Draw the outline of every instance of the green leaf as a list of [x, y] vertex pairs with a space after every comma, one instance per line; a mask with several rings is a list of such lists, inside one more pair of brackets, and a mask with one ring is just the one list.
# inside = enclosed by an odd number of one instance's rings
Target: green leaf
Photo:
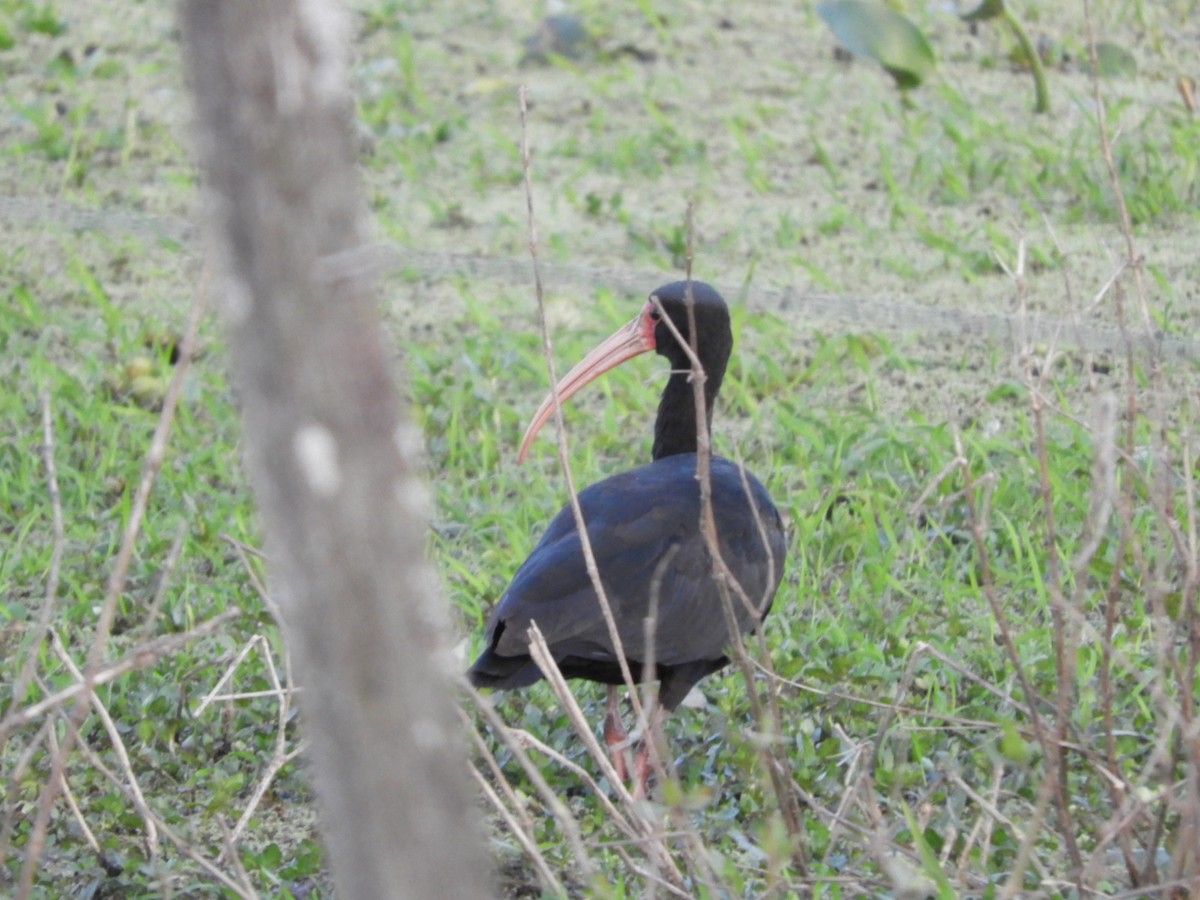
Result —
[[66, 20], [59, 16], [52, 6], [47, 4], [38, 9], [30, 9], [24, 18], [23, 24], [29, 31], [55, 37], [60, 36], [66, 32], [67, 26]]
[[841, 0], [819, 4], [817, 11], [846, 49], [858, 56], [874, 59], [894, 78], [903, 90], [918, 86], [934, 69], [935, 60], [931, 47], [923, 34], [911, 21], [882, 4], [868, 0]]
[[981, 4], [972, 11], [960, 15], [961, 19], [966, 22], [984, 21], [1002, 16], [1004, 13], [1004, 4], [1003, 0], [985, 0]]
[[[912, 893], [914, 895], [927, 896], [931, 893], [930, 888], [936, 887], [938, 897], [949, 900], [957, 895], [929, 842], [926, 831], [922, 829], [908, 804], [904, 803], [902, 808], [912, 836], [920, 853], [923, 868], [919, 871], [906, 861], [901, 864], [899, 856], [893, 861], [897, 863], [887, 871], [894, 883], [898, 894]], [[922, 871], [931, 883], [922, 884], [920, 878]]]
[[277, 844], [272, 843], [265, 847], [259, 857], [259, 861], [263, 867], [273, 872], [279, 868], [282, 863], [283, 856], [281, 851]]
[[1021, 765], [1026, 765], [1032, 757], [1032, 749], [1022, 736], [1012, 721], [1006, 721], [1002, 723], [1003, 731], [1000, 743], [1001, 753], [1008, 759]]
[[1098, 71], [1101, 76], [1108, 77], [1133, 77], [1137, 75], [1138, 68], [1136, 59], [1131, 52], [1116, 44], [1109, 42], [1098, 42], [1096, 47]]

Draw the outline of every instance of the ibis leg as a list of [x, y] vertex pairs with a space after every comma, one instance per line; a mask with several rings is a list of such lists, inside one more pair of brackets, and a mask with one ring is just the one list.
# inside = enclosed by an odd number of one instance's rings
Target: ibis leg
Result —
[[628, 781], [630, 773], [630, 745], [629, 734], [623, 721], [619, 703], [618, 688], [611, 685], [608, 689], [608, 709], [604, 725], [604, 737], [618, 777], [623, 782]]
[[633, 776], [632, 795], [636, 800], [651, 797], [649, 782], [653, 769], [650, 750], [650, 742], [655, 740], [657, 735], [661, 734], [662, 714], [660, 706], [655, 701], [648, 710], [648, 722], [644, 732], [638, 744], [633, 767]]

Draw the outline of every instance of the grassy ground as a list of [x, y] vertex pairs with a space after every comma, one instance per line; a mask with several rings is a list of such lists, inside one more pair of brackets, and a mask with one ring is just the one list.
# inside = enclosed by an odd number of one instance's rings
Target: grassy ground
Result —
[[[424, 430], [438, 506], [431, 545], [470, 655], [488, 610], [565, 496], [548, 444], [518, 469], [514, 445], [546, 382], [529, 286], [515, 86], [529, 84], [535, 191], [560, 366], [631, 316], [648, 290], [677, 277], [687, 201], [697, 201], [696, 272], [734, 300], [737, 348], [715, 424], [717, 452], [743, 458], [776, 498], [792, 535], [787, 575], [763, 638], [778, 679], [710, 678], [704, 708], [683, 711], [667, 725], [680, 776], [663, 806], [607, 809], [566, 766], [532, 755], [582, 835], [575, 845], [494, 724], [479, 723], [527, 822], [532, 854], [497, 817], [488, 821], [507, 893], [535, 896], [555, 880], [570, 893], [617, 897], [647, 892], [663, 847], [694, 895], [951, 896], [1114, 894], [1197, 876], [1200, 774], [1193, 703], [1200, 687], [1195, 483], [1200, 121], [1184, 104], [1178, 79], [1193, 77], [1200, 16], [1190, 0], [1097, 6], [1099, 36], [1133, 53], [1138, 72], [1101, 82], [1141, 280], [1136, 279], [1101, 147], [1080, 11], [1039, 3], [1020, 10], [1033, 35], [1061, 54], [1049, 74], [1053, 115], [1032, 116], [1032, 89], [1002, 30], [908, 4], [941, 59], [937, 76], [902, 102], [881, 70], [835, 59], [832, 39], [810, 5], [581, 4], [593, 40], [582, 60], [518, 66], [536, 19], [526, 4], [384, 3], [356, 5], [355, 77], [367, 198], [394, 263], [382, 287], [403, 380]], [[0, 472], [0, 713], [7, 715], [69, 687], [87, 655], [200, 271], [201, 247], [187, 224], [199, 207], [170, 5], [0, 1], [0, 66], [6, 86], [0, 132]], [[105, 651], [111, 661], [172, 635], [108, 685], [66, 774], [77, 811], [56, 807], [36, 883], [36, 896], [220, 895], [237, 891], [212, 872], [267, 894], [328, 895], [301, 758], [297, 723], [273, 692], [287, 676], [277, 628], [258, 591], [257, 528], [238, 461], [239, 424], [218, 323], [207, 319]], [[659, 367], [648, 360], [607, 376], [571, 412], [574, 476], [584, 484], [646, 457]], [[0, 730], [0, 894], [17, 884], [61, 721], [52, 709]], [[495, 701], [500, 717], [595, 772], [557, 699], [543, 686]], [[806, 804], [792, 834], [762, 757], [768, 746]], [[780, 708], [776, 741], [766, 741], [747, 692], [773, 690]], [[189, 633], [236, 606], [243, 611], [207, 635]], [[603, 697], [586, 687], [578, 693], [594, 721]], [[1123, 341], [1153, 331], [1162, 354]]]

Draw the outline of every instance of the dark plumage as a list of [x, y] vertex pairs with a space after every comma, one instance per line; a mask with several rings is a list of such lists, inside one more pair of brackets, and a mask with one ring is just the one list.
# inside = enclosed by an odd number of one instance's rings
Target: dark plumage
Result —
[[[661, 679], [660, 703], [672, 711], [696, 682], [725, 664], [729, 637], [707, 547], [699, 533], [700, 501], [694, 453], [671, 456], [609, 478], [580, 492], [579, 498], [603, 582], [635, 680], [641, 680], [641, 664], [647, 657], [644, 626], [659, 565], [665, 560], [658, 583], [658, 607], [654, 649], [657, 674]], [[584, 563], [572, 509], [568, 506], [557, 515], [539, 544], [516, 575], [489, 622], [489, 645], [469, 671], [475, 686], [505, 689], [524, 687], [541, 679], [541, 672], [527, 654], [526, 628], [535, 619], [565, 676], [612, 684], [624, 683], [608, 631]], [[720, 548], [748, 596], [768, 609], [782, 571], [784, 544], [779, 518], [761, 484], [748, 474], [749, 497], [733, 462], [714, 458], [711, 477], [714, 507], [721, 510], [718, 520]], [[775, 561], [775, 573], [770, 573], [751, 503], [758, 507]], [[742, 633], [752, 632], [759, 622], [735, 597], [735, 610]], [[738, 565], [748, 559], [764, 565]]]
[[[559, 383], [562, 402], [586, 383], [627, 358], [652, 349], [669, 360], [672, 370], [658, 410], [652, 463], [602, 480], [578, 496], [600, 571], [634, 678], [640, 680], [647, 653], [644, 621], [657, 602], [653, 653], [663, 707], [674, 710], [697, 681], [726, 664], [730, 636], [708, 550], [700, 530], [700, 493], [696, 473], [696, 420], [688, 357], [660, 317], [654, 296], [686, 340], [689, 334], [685, 281], [660, 287], [635, 320], [602, 344]], [[528, 654], [527, 628], [536, 621], [564, 675], [613, 685], [623, 681], [612, 642], [585, 566], [572, 510], [568, 506], [557, 515], [534, 551], [519, 570], [488, 621], [486, 647], [467, 673], [475, 686], [507, 690], [528, 686], [543, 676]], [[712, 458], [712, 502], [722, 557], [756, 609], [752, 611], [733, 593], [738, 628], [744, 634], [753, 632], [771, 607], [784, 567], [785, 539], [779, 515], [761, 482], [726, 459]], [[707, 284], [693, 282], [698, 355], [705, 370], [708, 422], [733, 344], [728, 311], [720, 295]], [[520, 455], [553, 411], [552, 394], [530, 424]]]

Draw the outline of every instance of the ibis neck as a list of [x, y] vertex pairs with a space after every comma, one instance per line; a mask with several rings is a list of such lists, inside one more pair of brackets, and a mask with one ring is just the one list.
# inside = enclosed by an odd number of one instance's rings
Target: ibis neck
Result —
[[[676, 371], [672, 373], [663, 392], [657, 415], [652, 458], [656, 460], [681, 453], [696, 453], [698, 449], [695, 393], [687, 372]], [[705, 427], [710, 435], [713, 405], [720, 387], [722, 373], [717, 373], [715, 377], [710, 373], [705, 386]]]

